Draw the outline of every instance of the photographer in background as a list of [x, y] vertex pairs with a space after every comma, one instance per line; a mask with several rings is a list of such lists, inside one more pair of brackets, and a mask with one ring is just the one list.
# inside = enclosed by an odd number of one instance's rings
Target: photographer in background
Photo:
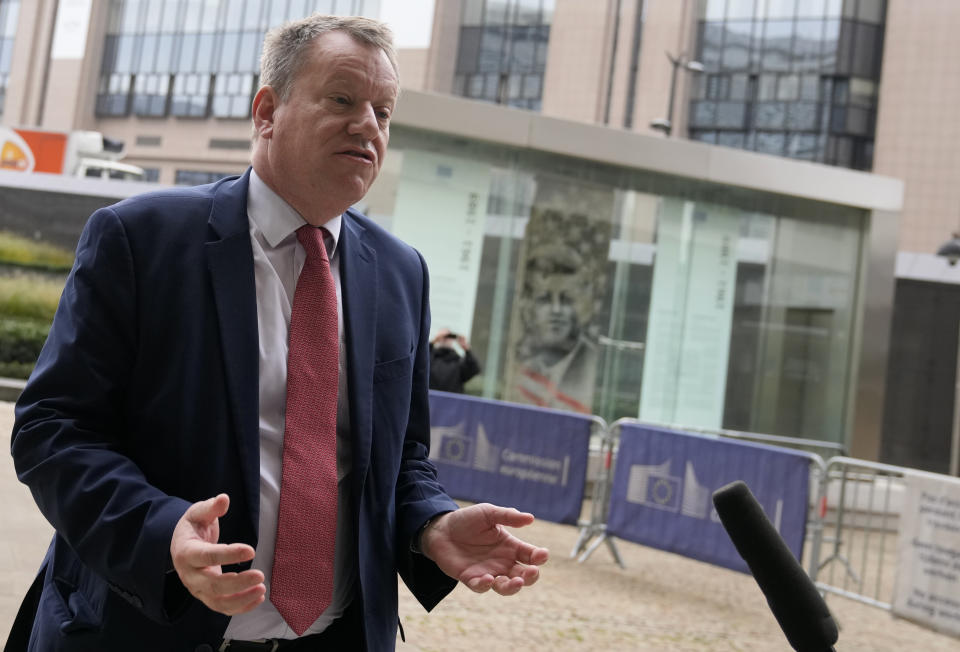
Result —
[[[435, 337], [430, 342], [430, 376], [429, 385], [430, 389], [456, 393], [464, 393], [464, 384], [480, 372], [480, 366], [476, 359], [471, 353], [469, 344], [464, 336], [455, 334], [446, 329], [441, 329]], [[455, 341], [463, 351], [462, 357], [454, 347]]]

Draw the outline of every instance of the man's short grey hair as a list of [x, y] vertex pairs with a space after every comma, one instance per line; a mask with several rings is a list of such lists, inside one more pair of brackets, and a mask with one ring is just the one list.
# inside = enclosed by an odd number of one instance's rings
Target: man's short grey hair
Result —
[[392, 31], [382, 22], [363, 17], [315, 14], [302, 19], [285, 23], [269, 31], [264, 41], [260, 65], [260, 86], [272, 86], [282, 102], [288, 98], [300, 68], [307, 58], [307, 53], [316, 38], [325, 33], [333, 31], [343, 31], [362, 43], [379, 48], [386, 54], [397, 78], [399, 74], [396, 52], [394, 48]]

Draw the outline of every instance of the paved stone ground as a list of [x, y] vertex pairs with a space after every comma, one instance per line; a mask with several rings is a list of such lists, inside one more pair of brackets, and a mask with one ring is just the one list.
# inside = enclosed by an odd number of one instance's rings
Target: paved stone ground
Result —
[[[520, 532], [526, 538], [551, 549], [552, 559], [544, 568], [539, 584], [507, 599], [491, 593], [477, 596], [461, 585], [436, 609], [427, 615], [401, 584], [400, 611], [408, 642], [397, 641], [399, 652], [521, 650], [621, 650], [695, 652], [772, 652], [790, 650], [752, 577], [619, 540], [617, 544], [627, 569], [618, 569], [604, 546], [582, 565], [567, 557], [578, 536], [575, 528], [540, 521]], [[51, 528], [39, 514], [27, 489], [16, 480], [8, 451], [13, 415], [12, 404], [0, 402], [0, 491], [5, 503], [0, 519], [0, 637], [5, 639], [24, 591], [29, 586], [51, 535]], [[842, 628], [837, 649], [841, 652], [878, 652], [908, 650], [939, 652], [960, 650], [960, 641], [895, 618], [887, 612], [836, 596], [828, 600]]]

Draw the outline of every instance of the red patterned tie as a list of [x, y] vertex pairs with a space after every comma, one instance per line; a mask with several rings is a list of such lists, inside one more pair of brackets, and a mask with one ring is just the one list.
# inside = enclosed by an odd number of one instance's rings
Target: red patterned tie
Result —
[[306, 225], [297, 229], [297, 237], [308, 255], [296, 285], [289, 334], [286, 410], [279, 515], [270, 599], [289, 626], [300, 636], [306, 631], [332, 601], [337, 508], [336, 428], [339, 347], [336, 291], [324, 242], [325, 230]]

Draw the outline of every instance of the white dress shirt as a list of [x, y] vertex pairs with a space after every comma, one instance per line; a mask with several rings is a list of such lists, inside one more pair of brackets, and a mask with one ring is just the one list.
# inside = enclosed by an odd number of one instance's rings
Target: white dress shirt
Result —
[[[269, 600], [279, 507], [285, 410], [289, 327], [296, 284], [307, 255], [295, 234], [306, 221], [273, 191], [251, 169], [247, 207], [255, 276], [259, 348], [259, 413], [260, 489], [259, 539], [252, 567], [264, 572], [267, 599], [253, 611], [231, 617], [224, 639], [297, 638]], [[324, 225], [333, 238], [331, 269], [337, 291], [339, 332], [339, 375], [337, 419], [338, 508], [333, 599], [330, 605], [304, 635], [322, 632], [351, 602], [356, 591], [356, 542], [352, 526], [353, 503], [350, 490], [351, 455], [339, 250], [338, 246], [342, 216], [338, 216]]]

